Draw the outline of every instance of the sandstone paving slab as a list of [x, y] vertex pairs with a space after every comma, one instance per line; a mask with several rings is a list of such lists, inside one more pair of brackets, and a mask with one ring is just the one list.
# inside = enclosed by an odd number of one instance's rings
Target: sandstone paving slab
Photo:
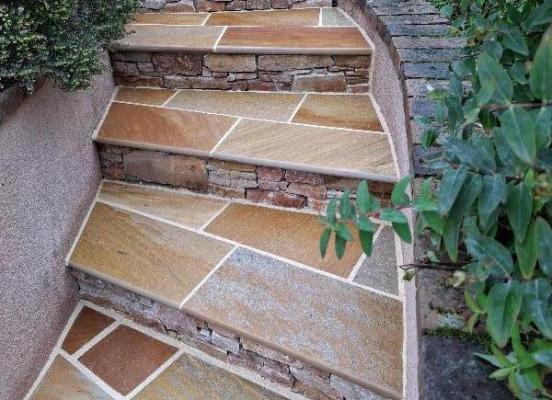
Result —
[[293, 212], [252, 205], [233, 203], [218, 216], [206, 227], [206, 231], [273, 254], [290, 259], [321, 270], [343, 277], [347, 277], [354, 267], [362, 252], [358, 238], [350, 244], [344, 257], [339, 261], [335, 255], [334, 248], [331, 245], [326, 256], [323, 260], [319, 253], [319, 242], [323, 227], [317, 216], [310, 214]]
[[289, 27], [284, 30], [278, 27], [228, 27], [216, 47], [216, 52], [257, 52], [267, 54], [337, 54], [366, 55], [371, 53], [371, 48], [360, 32], [356, 27]]
[[33, 400], [58, 400], [62, 399], [83, 400], [111, 400], [112, 398], [64, 358], [58, 355], [53, 362], [45, 376], [30, 399]]
[[175, 90], [164, 89], [144, 88], [120, 87], [119, 88], [115, 98], [116, 101], [135, 103], [146, 105], [150, 105], [161, 106], [177, 91]]
[[396, 174], [391, 150], [387, 135], [378, 133], [362, 132], [271, 122], [248, 120], [242, 120], [222, 142], [214, 153], [215, 157], [238, 161], [263, 164], [276, 167], [287, 166], [307, 171], [365, 178], [375, 178], [391, 181], [395, 180]]
[[117, 50], [152, 51], [169, 51], [208, 52], [212, 51], [216, 42], [223, 30], [223, 27], [205, 26], [177, 26], [155, 25], [129, 25], [127, 28], [127, 35], [123, 38], [119, 40], [113, 45], [113, 49]]
[[385, 227], [381, 232], [374, 243], [373, 251], [372, 255], [364, 260], [354, 279], [355, 282], [386, 292], [393, 295], [398, 295], [398, 276], [396, 258], [394, 234], [391, 227]]
[[204, 278], [231, 249], [231, 245], [179, 228], [98, 202], [94, 207], [69, 261], [71, 266], [120, 286], [177, 308], [182, 301]]
[[114, 319], [104, 314], [98, 312], [88, 307], [83, 307], [72, 326], [62, 344], [62, 348], [70, 354], [74, 353], [98, 334], [114, 322]]
[[309, 94], [304, 101], [294, 117], [292, 122], [324, 126], [384, 132], [382, 126], [369, 96], [359, 95], [339, 95]]
[[342, 12], [340, 12], [337, 8], [331, 7], [333, 8], [321, 8], [321, 18], [322, 26], [355, 26]]
[[136, 13], [133, 17], [132, 24], [150, 24], [173, 25], [185, 25], [198, 26], [203, 24], [210, 14], [203, 13]]
[[224, 201], [170, 191], [160, 190], [134, 185], [127, 185], [110, 182], [104, 182], [98, 198], [102, 200], [121, 205], [135, 210], [153, 215], [193, 228], [200, 228], [212, 218], [228, 203]]
[[189, 110], [216, 113], [248, 118], [265, 119], [279, 121], [287, 121], [292, 116], [295, 109], [303, 97], [301, 94], [274, 93], [266, 92], [234, 92], [199, 90], [182, 90], [166, 105], [169, 107], [181, 108]]
[[213, 13], [206, 22], [206, 25], [225, 26], [317, 26], [319, 22], [319, 16], [320, 10], [316, 8], [307, 8], [303, 9], [266, 10], [259, 11], [243, 12], [227, 12]]
[[400, 302], [316, 273], [309, 271], [239, 248], [225, 262], [185, 304], [183, 308], [190, 313], [300, 359], [362, 385], [384, 396], [399, 399], [402, 393], [402, 343], [403, 339], [402, 306]]
[[101, 142], [160, 150], [169, 150], [179, 153], [184, 152], [188, 154], [207, 155], [234, 123], [237, 118], [180, 110], [166, 109], [148, 106], [113, 102], [108, 112], [105, 119], [100, 128], [97, 139]]
[[267, 389], [218, 367], [208, 364], [197, 358], [187, 354], [184, 354], [164, 371], [133, 398], [139, 400], [156, 400], [160, 399], [181, 400], [279, 400], [285, 398], [274, 393]]
[[112, 332], [80, 357], [79, 361], [114, 389], [124, 395], [128, 394], [178, 351], [178, 349], [126, 326], [119, 326]]

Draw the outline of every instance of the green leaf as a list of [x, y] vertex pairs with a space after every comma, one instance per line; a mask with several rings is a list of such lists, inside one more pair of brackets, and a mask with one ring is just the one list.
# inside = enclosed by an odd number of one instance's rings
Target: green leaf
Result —
[[532, 349], [532, 353], [531, 354], [534, 360], [547, 367], [552, 369], [552, 342], [540, 339], [537, 339]]
[[329, 225], [330, 224], [335, 224], [337, 219], [336, 216], [337, 201], [336, 198], [332, 198], [329, 202], [327, 207], [326, 214], [326, 219]]
[[528, 164], [533, 164], [536, 157], [536, 138], [533, 121], [529, 113], [521, 107], [511, 107], [501, 115], [501, 130], [506, 142], [514, 154], [520, 159]]
[[443, 140], [448, 155], [457, 159], [462, 163], [477, 169], [488, 171], [493, 171], [496, 167], [494, 160], [482, 149], [464, 140], [451, 136], [450, 136]]
[[392, 208], [385, 208], [381, 210], [380, 218], [381, 220], [386, 221], [393, 223], [393, 222], [398, 223], [408, 223], [408, 220], [405, 215], [401, 212]]
[[392, 226], [395, 232], [403, 241], [407, 243], [411, 243], [412, 241], [412, 235], [411, 237], [410, 227], [408, 223], [402, 223], [392, 222]]
[[326, 254], [329, 241], [330, 238], [332, 233], [332, 229], [326, 228], [321, 235], [319, 244], [321, 257], [324, 258]]
[[509, 274], [512, 272], [514, 263], [511, 255], [507, 248], [497, 241], [489, 237], [481, 235], [469, 235], [466, 240], [466, 245], [470, 254], [474, 257], [481, 263], [489, 267], [490, 268], [497, 267], [505, 273], [503, 274]]
[[359, 236], [362, 249], [366, 256], [370, 256], [372, 254], [373, 244], [373, 237], [374, 233], [370, 231], [361, 231], [363, 230], [359, 231]]
[[534, 118], [534, 123], [536, 138], [537, 148], [548, 148], [552, 140], [552, 109], [546, 107], [542, 107], [538, 110], [533, 111], [532, 117]]
[[549, 28], [542, 38], [535, 55], [530, 74], [530, 86], [533, 93], [537, 98], [547, 101], [552, 99], [552, 28]]
[[517, 359], [519, 367], [524, 369], [533, 367], [536, 363], [530, 355], [526, 348], [523, 345], [521, 339], [519, 328], [515, 323], [512, 332], [512, 338], [511, 340], [513, 349]]
[[479, 81], [484, 82], [491, 81], [495, 88], [491, 99], [497, 103], [502, 104], [509, 103], [513, 95], [513, 87], [512, 82], [508, 74], [498, 62], [495, 57], [491, 56], [487, 52], [483, 52], [479, 57], [477, 65], [477, 70]]
[[536, 235], [538, 239], [537, 244], [537, 252], [539, 263], [540, 269], [550, 278], [552, 278], [552, 229], [548, 223], [543, 218], [539, 217], [535, 221], [536, 229]]
[[340, 199], [339, 205], [339, 209], [340, 215], [342, 219], [349, 220], [353, 218], [354, 216], [354, 210], [350, 200], [350, 194], [349, 190], [346, 190], [343, 194]]
[[397, 207], [401, 206], [405, 206], [410, 204], [410, 198], [405, 192], [410, 182], [411, 178], [410, 176], [406, 176], [399, 181], [394, 187], [391, 196], [391, 201], [393, 205]]
[[507, 187], [505, 178], [501, 173], [496, 175], [487, 175], [483, 177], [482, 188], [478, 201], [478, 213], [480, 220], [480, 226], [485, 227], [487, 224], [492, 213], [496, 210], [500, 203], [504, 202], [506, 198]]
[[523, 63], [519, 62], [512, 65], [509, 69], [510, 76], [518, 83], [524, 85], [530, 82], [527, 76], [527, 72]]
[[514, 370], [513, 366], [509, 368], [501, 369], [496, 370], [489, 375], [489, 378], [497, 380], [501, 380], [507, 378]]
[[461, 190], [448, 214], [449, 218], [455, 220], [459, 220], [465, 216], [479, 196], [482, 185], [482, 179], [481, 175], [469, 173], [463, 185]]
[[463, 166], [457, 169], [447, 169], [443, 175], [439, 188], [438, 194], [439, 208], [441, 215], [446, 215], [452, 207], [468, 175], [467, 168]]
[[352, 241], [353, 237], [349, 229], [345, 223], [338, 223], [336, 229], [336, 235], [346, 241]]
[[531, 224], [525, 238], [524, 242], [515, 241], [515, 249], [520, 270], [523, 278], [528, 279], [532, 278], [537, 260], [537, 241], [536, 224]]
[[336, 235], [335, 240], [335, 252], [338, 259], [342, 258], [345, 252], [347, 241], [338, 235]]
[[452, 261], [457, 261], [458, 255], [458, 243], [461, 225], [461, 221], [455, 221], [448, 218], [444, 218], [443, 229], [443, 241], [447, 252]]
[[366, 181], [361, 181], [358, 186], [357, 191], [357, 195], [356, 204], [359, 211], [363, 213], [368, 213], [372, 212], [377, 211], [380, 207], [379, 203], [377, 199], [371, 195], [368, 189], [368, 185]]
[[497, 283], [491, 289], [488, 296], [487, 310], [487, 328], [494, 342], [501, 348], [507, 344], [511, 336], [512, 330], [520, 310], [522, 302], [522, 296], [518, 285], [512, 281], [504, 283]]
[[430, 227], [432, 229], [436, 232], [441, 234], [443, 230], [443, 218], [438, 212], [432, 211], [422, 211], [420, 213], [426, 222]]
[[508, 30], [503, 38], [502, 43], [505, 47], [518, 53], [526, 56], [530, 53], [523, 34], [519, 28], [513, 27]]
[[552, 303], [551, 305], [552, 287], [551, 282], [545, 278], [538, 278], [528, 283], [528, 286], [525, 292], [526, 307], [531, 316], [533, 322], [544, 336], [549, 339], [552, 339]]
[[470, 295], [468, 290], [464, 290], [464, 297], [466, 304], [472, 312], [477, 313], [482, 313], [483, 311], [479, 305], [477, 303], [475, 299]]
[[525, 238], [532, 214], [533, 199], [530, 190], [524, 182], [520, 182], [514, 186], [510, 187], [506, 202], [505, 209], [509, 222], [514, 232], [516, 241], [523, 242]]

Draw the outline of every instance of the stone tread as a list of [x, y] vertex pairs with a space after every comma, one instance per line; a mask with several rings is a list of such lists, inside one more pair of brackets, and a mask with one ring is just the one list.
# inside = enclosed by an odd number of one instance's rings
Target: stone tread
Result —
[[93, 139], [103, 143], [246, 163], [263, 166], [294, 169], [302, 171], [387, 182], [395, 182], [397, 174], [390, 139], [376, 110], [377, 106], [369, 95], [315, 93], [231, 92], [185, 89], [179, 90], [120, 87]]
[[113, 50], [122, 51], [162, 51], [196, 53], [212, 52], [217, 53], [262, 54], [370, 55], [374, 46], [363, 36], [362, 32], [337, 10], [313, 8], [302, 9], [207, 13], [169, 13], [163, 14], [153, 13], [137, 14], [134, 21], [126, 26], [127, 35], [113, 45]]
[[391, 398], [399, 398], [402, 388], [402, 305], [400, 297], [371, 289], [366, 285], [355, 283], [353, 273], [361, 255], [358, 243], [353, 242], [346, 258], [339, 261], [331, 251], [324, 260], [319, 259], [317, 242], [322, 228], [314, 214], [253, 205], [179, 191], [157, 189], [141, 185], [131, 185], [105, 181], [68, 261], [73, 268], [186, 312], [336, 374]]

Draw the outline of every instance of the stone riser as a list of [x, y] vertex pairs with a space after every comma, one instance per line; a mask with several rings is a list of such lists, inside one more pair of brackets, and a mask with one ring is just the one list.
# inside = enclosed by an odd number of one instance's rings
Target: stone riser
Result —
[[143, 9], [147, 12], [157, 11], [168, 12], [205, 12], [228, 11], [257, 10], [298, 8], [313, 7], [332, 7], [332, 0], [240, 0], [222, 1], [200, 0], [142, 0]]
[[116, 84], [130, 86], [147, 86], [188, 89], [248, 90], [267, 91], [325, 92], [339, 92], [364, 93], [368, 92], [371, 60], [371, 56], [319, 55], [227, 54], [202, 54], [143, 52], [112, 52], [111, 57]]
[[150, 327], [171, 336], [224, 362], [246, 368], [273, 382], [289, 388], [305, 397], [316, 400], [370, 399], [377, 400], [381, 398], [363, 387], [335, 375], [327, 372], [249, 339], [235, 334], [206, 321], [132, 292], [79, 271], [71, 269], [72, 275], [77, 279], [81, 298], [104, 307], [115, 309], [136, 322]]
[[[98, 144], [102, 173], [104, 178], [132, 182], [147, 182], [173, 186], [224, 197], [246, 199], [250, 201], [286, 207], [302, 208], [306, 207], [318, 211], [323, 210], [329, 198], [337, 196], [348, 189], [354, 194], [359, 183], [358, 179], [345, 178], [286, 169], [272, 168], [162, 152], [149, 151], [104, 144]], [[369, 182], [369, 190], [385, 204], [389, 203], [392, 184], [384, 182]]]

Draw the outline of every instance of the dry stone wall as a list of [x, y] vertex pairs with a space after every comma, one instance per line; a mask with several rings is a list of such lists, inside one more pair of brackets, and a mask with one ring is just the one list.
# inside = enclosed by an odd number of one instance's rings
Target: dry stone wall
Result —
[[276, 9], [298, 8], [313, 7], [331, 7], [333, 1], [329, 0], [141, 0], [142, 9], [147, 12], [163, 11], [172, 12], [205, 12], [228, 11], [255, 10]]

